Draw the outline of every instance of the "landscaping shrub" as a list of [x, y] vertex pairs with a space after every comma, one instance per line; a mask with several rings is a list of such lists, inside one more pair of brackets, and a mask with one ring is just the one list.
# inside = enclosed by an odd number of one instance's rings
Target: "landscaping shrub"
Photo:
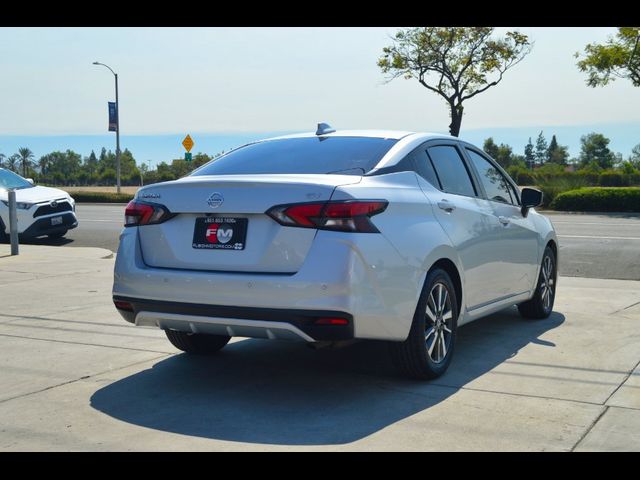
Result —
[[548, 207], [556, 197], [559, 194], [586, 186], [585, 178], [575, 175], [562, 175], [562, 176], [543, 178], [538, 178], [535, 184], [535, 186], [543, 192], [543, 206]]
[[531, 186], [536, 184], [534, 173], [530, 170], [524, 167], [518, 165], [514, 165], [507, 168], [506, 170], [510, 177], [520, 186]]
[[557, 195], [551, 204], [551, 208], [564, 211], [619, 212], [640, 212], [640, 187], [587, 187], [576, 190], [568, 191]]
[[605, 171], [600, 174], [599, 179], [599, 185], [607, 187], [614, 187], [629, 186], [629, 176], [624, 174], [620, 172], [612, 171]]

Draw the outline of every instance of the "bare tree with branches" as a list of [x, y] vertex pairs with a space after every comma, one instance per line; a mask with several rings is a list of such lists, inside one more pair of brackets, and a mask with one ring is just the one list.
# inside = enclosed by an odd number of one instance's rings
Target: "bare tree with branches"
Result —
[[419, 27], [399, 30], [393, 39], [393, 45], [384, 48], [378, 64], [384, 73], [390, 74], [389, 80], [399, 77], [418, 80], [421, 85], [444, 98], [450, 108], [451, 122], [449, 129], [452, 136], [459, 136], [464, 108], [463, 103], [499, 83], [502, 79], [505, 72], [520, 62], [531, 50], [532, 45], [526, 35], [513, 31], [507, 32], [503, 37], [494, 38], [494, 27]]

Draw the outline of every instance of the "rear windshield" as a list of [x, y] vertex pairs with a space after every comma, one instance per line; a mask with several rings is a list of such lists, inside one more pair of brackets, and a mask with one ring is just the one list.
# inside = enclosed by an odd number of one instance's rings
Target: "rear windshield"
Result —
[[203, 166], [191, 174], [196, 176], [207, 175], [256, 174], [336, 174], [359, 175], [366, 173], [376, 166], [381, 159], [398, 140], [392, 139], [365, 137], [303, 137], [264, 141], [239, 148]]

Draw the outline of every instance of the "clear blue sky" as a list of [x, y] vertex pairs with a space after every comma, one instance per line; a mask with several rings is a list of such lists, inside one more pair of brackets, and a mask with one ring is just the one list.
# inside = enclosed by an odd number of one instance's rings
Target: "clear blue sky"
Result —
[[[183, 151], [178, 141], [188, 132], [197, 140], [194, 150], [212, 152], [276, 132], [310, 131], [318, 121], [327, 121], [338, 128], [377, 128], [445, 132], [450, 121], [444, 102], [412, 80], [397, 79], [387, 84], [375, 62], [397, 28], [0, 28], [0, 56], [4, 72], [0, 77], [0, 153], [12, 154], [18, 146], [30, 146], [38, 156], [56, 148], [73, 148], [85, 155], [104, 146], [114, 149], [115, 137], [107, 132], [107, 100], [113, 100], [113, 75], [103, 67], [92, 66], [94, 59], [108, 64], [119, 73], [122, 147], [130, 147], [137, 159], [159, 161], [180, 157]], [[634, 89], [628, 81], [618, 80], [606, 88], [589, 89], [572, 56], [589, 42], [602, 41], [615, 32], [615, 28], [524, 28], [518, 29], [536, 42], [531, 55], [507, 74], [501, 84], [467, 102], [461, 136], [477, 142], [490, 135], [520, 151], [527, 139], [543, 129], [549, 138], [552, 133], [576, 155], [580, 134], [601, 130], [612, 138], [612, 148], [627, 156], [632, 146], [640, 142], [640, 89]]]

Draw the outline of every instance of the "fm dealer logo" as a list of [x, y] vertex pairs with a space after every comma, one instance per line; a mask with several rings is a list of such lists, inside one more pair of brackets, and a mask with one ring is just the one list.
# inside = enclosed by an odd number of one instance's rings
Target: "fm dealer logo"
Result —
[[215, 243], [226, 244], [232, 239], [233, 235], [233, 229], [228, 225], [224, 225], [212, 224], [207, 227], [206, 234], [206, 239], [211, 243]]

